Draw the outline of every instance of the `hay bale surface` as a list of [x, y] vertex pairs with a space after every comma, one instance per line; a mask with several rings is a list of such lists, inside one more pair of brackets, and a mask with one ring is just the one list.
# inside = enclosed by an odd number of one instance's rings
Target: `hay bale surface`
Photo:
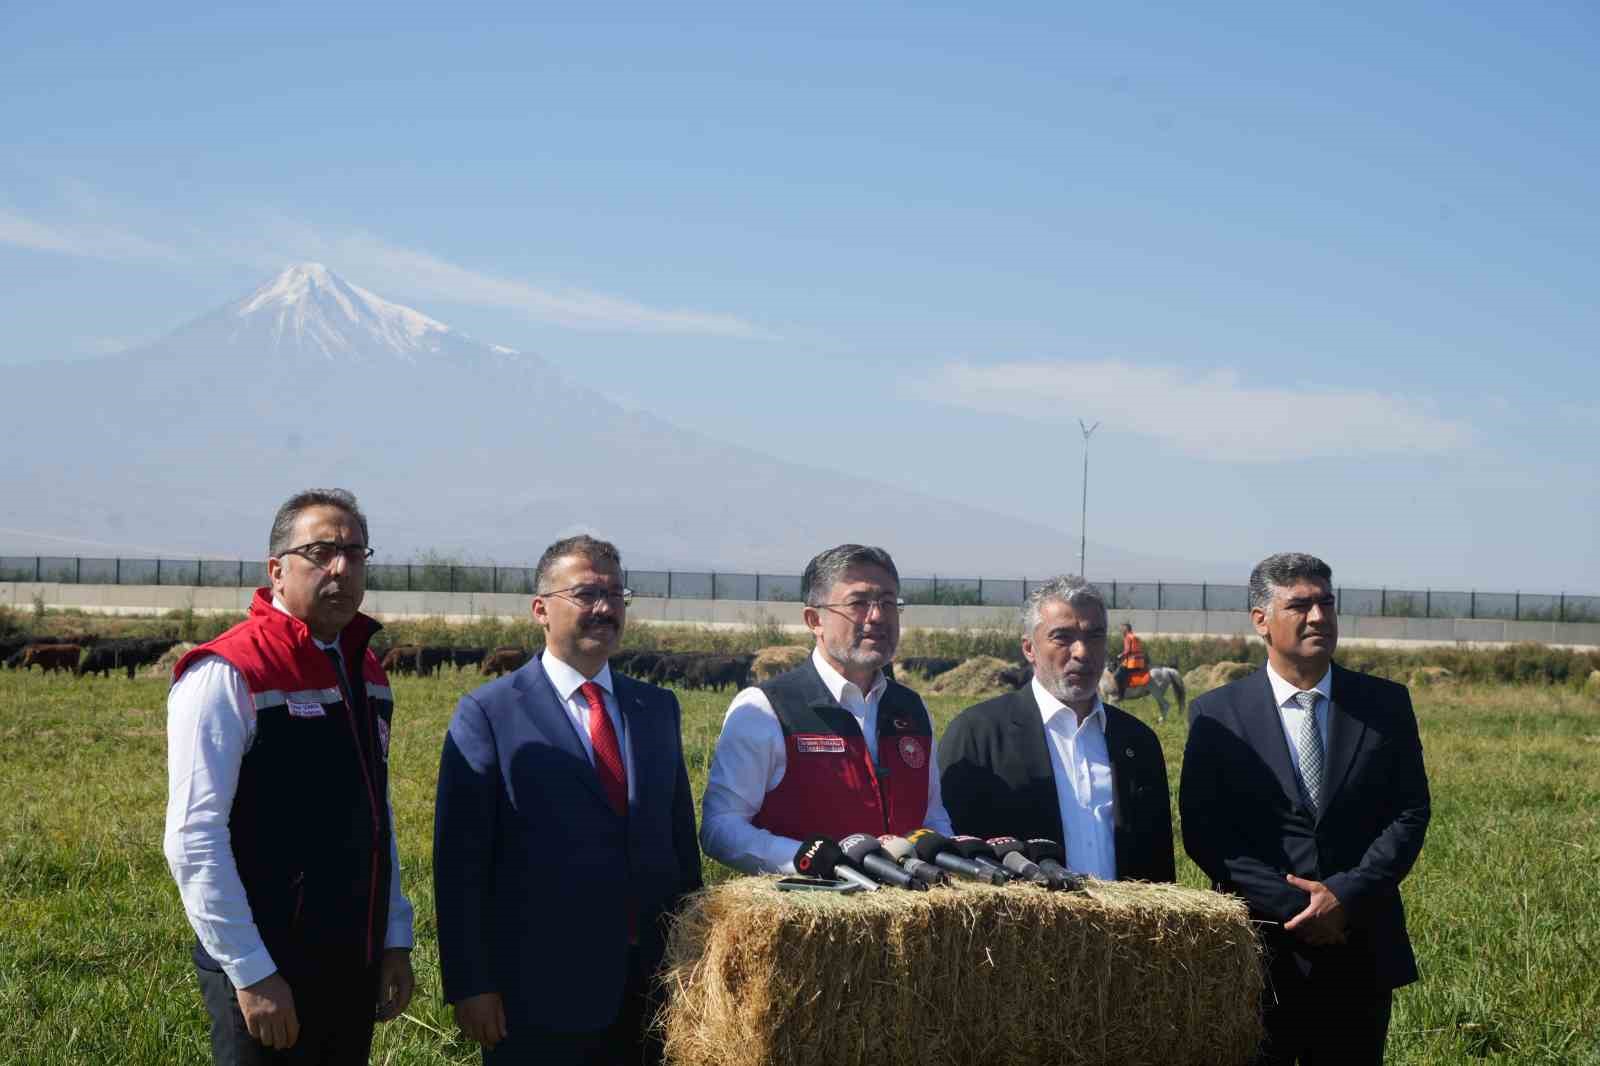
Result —
[[1196, 667], [1187, 672], [1183, 677], [1183, 682], [1187, 697], [1191, 699], [1215, 686], [1212, 682], [1212, 666], [1208, 664]]
[[1211, 668], [1211, 686], [1216, 687], [1246, 677], [1255, 672], [1257, 668], [1249, 663], [1233, 661], [1224, 661], [1213, 664]]
[[771, 878], [745, 878], [707, 889], [692, 899], [670, 935], [666, 966], [667, 1005], [656, 1021], [664, 1030], [667, 1061], [675, 1066], [786, 1066], [870, 1062], [882, 1066], [965, 1066], [969, 1064], [1118, 1064], [1122, 1066], [1224, 1066], [1248, 1062], [1261, 1037], [1259, 1011], [1263, 984], [1259, 947], [1242, 902], [1218, 894], [1169, 885], [1093, 882], [1086, 893], [1050, 893], [1041, 889], [964, 884], [920, 894], [894, 890], [851, 895], [778, 892]]
[[925, 687], [936, 694], [969, 697], [977, 697], [1012, 690], [1015, 686], [1010, 683], [1007, 673], [1015, 670], [1015, 665], [1004, 660], [987, 656], [978, 656], [967, 660], [952, 669], [937, 676]]
[[1454, 673], [1447, 668], [1439, 666], [1425, 666], [1419, 668], [1412, 673], [1409, 679], [1409, 684], [1414, 687], [1431, 685], [1450, 681], [1454, 679]]
[[1600, 698], [1600, 669], [1590, 671], [1584, 685], [1584, 689], [1585, 693], [1592, 697]]
[[759, 684], [797, 667], [811, 655], [811, 648], [795, 645], [782, 645], [763, 648], [756, 653], [750, 669], [752, 684]]
[[181, 657], [198, 645], [194, 643], [180, 642], [161, 655], [159, 659], [145, 670], [144, 676], [151, 678], [157, 678], [170, 679], [174, 667]]

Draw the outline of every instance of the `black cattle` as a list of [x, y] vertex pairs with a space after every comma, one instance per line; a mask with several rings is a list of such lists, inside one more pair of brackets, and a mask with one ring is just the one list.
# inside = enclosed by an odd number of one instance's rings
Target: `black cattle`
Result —
[[1013, 690], [1022, 688], [1030, 683], [1033, 676], [1033, 671], [1031, 666], [1025, 663], [1020, 665], [1013, 665], [1001, 671], [998, 676], [1001, 681], [1010, 686]]
[[515, 647], [501, 647], [488, 654], [480, 665], [480, 672], [486, 675], [499, 675], [519, 669], [526, 663], [530, 656], [529, 652], [524, 649]]
[[420, 650], [417, 657], [417, 672], [419, 676], [430, 676], [437, 673], [443, 665], [449, 664], [452, 660], [453, 649], [447, 647], [433, 646], [423, 646]]
[[130, 679], [134, 678], [136, 669], [155, 662], [178, 642], [173, 640], [156, 638], [120, 638], [101, 642], [87, 649], [77, 668], [77, 675], [97, 674], [108, 676], [113, 670], [122, 669]]
[[748, 686], [753, 655], [697, 655], [686, 665], [683, 679], [686, 686], [696, 688], [709, 688], [718, 691], [731, 684], [736, 690]]
[[82, 649], [76, 644], [30, 644], [20, 652], [21, 658], [19, 666], [30, 671], [34, 665], [40, 666], [43, 673], [48, 673], [56, 670], [71, 671], [76, 668]]
[[953, 658], [935, 657], [907, 657], [897, 661], [897, 665], [902, 671], [918, 673], [930, 679], [948, 671], [959, 665], [961, 660]]
[[487, 648], [458, 648], [452, 650], [450, 662], [457, 668], [465, 668], [469, 666], [479, 666], [487, 655]]
[[646, 680], [655, 685], [667, 685], [684, 682], [690, 665], [697, 656], [690, 653], [661, 653], [657, 662]]
[[0, 661], [3, 661], [8, 668], [13, 668], [21, 662], [21, 650], [34, 641], [29, 638], [21, 637], [0, 640]]
[[381, 659], [381, 666], [384, 672], [389, 675], [413, 674], [417, 673], [417, 660], [421, 649], [414, 645], [401, 645], [390, 648]]

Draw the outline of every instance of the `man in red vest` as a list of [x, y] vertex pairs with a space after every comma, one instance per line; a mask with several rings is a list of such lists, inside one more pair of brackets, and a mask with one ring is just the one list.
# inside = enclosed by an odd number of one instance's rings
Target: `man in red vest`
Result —
[[369, 548], [367, 521], [350, 492], [336, 489], [300, 492], [279, 508], [270, 533], [267, 566], [270, 587], [258, 589], [246, 620], [178, 661], [168, 702], [169, 791], [164, 850], [197, 941], [193, 951], [217, 1064], [272, 1062], [338, 1064], [367, 1063], [374, 1023], [399, 1017], [412, 995], [412, 907], [403, 894], [387, 782], [392, 695], [377, 658], [367, 646], [379, 623], [360, 613]]
[[946, 835], [953, 832], [941, 798], [933, 733], [928, 712], [916, 692], [884, 677], [883, 669], [894, 657], [900, 634], [899, 578], [891, 556], [881, 548], [846, 543], [823, 552], [810, 561], [802, 577], [803, 619], [817, 641], [812, 655], [800, 667], [739, 693], [732, 702], [714, 753], [704, 800], [701, 842], [706, 854], [741, 871], [793, 873], [796, 853], [805, 839], [821, 835], [835, 840], [857, 833], [904, 835], [924, 825]]

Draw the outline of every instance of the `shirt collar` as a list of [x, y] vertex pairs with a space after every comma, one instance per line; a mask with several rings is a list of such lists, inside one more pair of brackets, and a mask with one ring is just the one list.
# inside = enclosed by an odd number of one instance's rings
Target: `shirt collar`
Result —
[[[812, 661], [825, 685], [836, 702], [844, 705], [844, 693], [847, 688], [860, 692], [858, 686], [841, 675], [824, 656], [819, 645], [813, 652]], [[870, 690], [862, 695], [864, 700], [869, 702], [886, 688], [887, 682], [880, 670]]]
[[556, 657], [547, 646], [541, 655], [541, 663], [545, 672], [563, 700], [570, 700], [583, 684], [591, 680], [609, 694], [614, 694], [612, 678], [608, 663], [592, 678], [587, 678], [575, 668]]
[[1061, 712], [1065, 710], [1072, 720], [1072, 728], [1080, 729], [1091, 724], [1097, 724], [1103, 733], [1105, 728], [1105, 713], [1104, 706], [1097, 693], [1093, 709], [1079, 725], [1075, 712], [1052, 694], [1046, 690], [1035, 675], [1031, 681], [1032, 690], [1040, 710], [1042, 721], [1048, 729], [1052, 720]]
[[[1277, 673], [1269, 661], [1266, 668], [1276, 704], [1280, 709], [1289, 703], [1300, 689]], [[1332, 674], [1331, 665], [1313, 689], [1322, 695], [1324, 701], [1331, 703], [1331, 678]]]
[[[324, 642], [317, 638], [307, 629], [307, 635], [318, 648], [324, 651], [332, 649], [342, 655], [337, 636], [333, 642]], [[283, 614], [293, 617], [285, 605], [275, 594], [271, 601], [273, 607]]]

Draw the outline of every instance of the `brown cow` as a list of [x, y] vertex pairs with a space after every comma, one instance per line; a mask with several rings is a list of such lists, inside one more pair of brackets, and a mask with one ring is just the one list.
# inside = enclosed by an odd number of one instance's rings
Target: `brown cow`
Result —
[[421, 648], [415, 645], [402, 645], [391, 648], [384, 656], [381, 663], [383, 671], [388, 675], [403, 674], [416, 674]]
[[486, 675], [491, 674], [498, 676], [504, 673], [514, 671], [522, 667], [530, 657], [529, 652], [522, 648], [510, 647], [504, 647], [496, 649], [484, 658], [480, 668], [481, 673]]
[[75, 644], [33, 644], [24, 649], [20, 667], [28, 670], [37, 663], [45, 674], [55, 670], [71, 671], [76, 668], [81, 654], [81, 647]]

